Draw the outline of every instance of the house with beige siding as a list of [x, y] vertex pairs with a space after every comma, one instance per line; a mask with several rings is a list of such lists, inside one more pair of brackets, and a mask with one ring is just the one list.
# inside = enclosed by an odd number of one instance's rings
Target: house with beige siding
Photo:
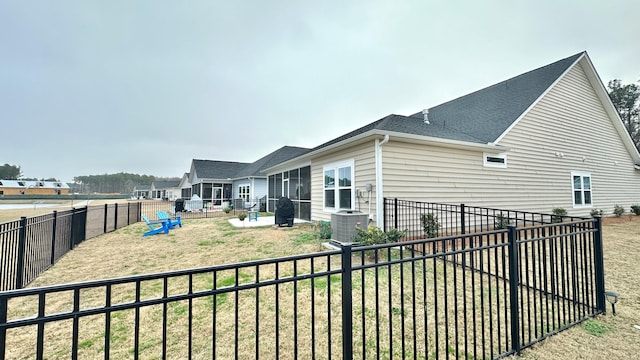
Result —
[[610, 215], [615, 205], [622, 205], [628, 212], [631, 205], [640, 203], [640, 156], [624, 127], [587, 53], [583, 52], [439, 105], [408, 116], [390, 115], [316, 147], [298, 156], [264, 169], [268, 182], [268, 209], [273, 211], [276, 200], [282, 196], [290, 197], [297, 205], [296, 216], [316, 220], [330, 220], [332, 213], [342, 210], [358, 210], [367, 214], [374, 223], [382, 220], [382, 198], [394, 198], [430, 202], [458, 204], [550, 213], [553, 208], [565, 208], [570, 215], [585, 216], [595, 207]]

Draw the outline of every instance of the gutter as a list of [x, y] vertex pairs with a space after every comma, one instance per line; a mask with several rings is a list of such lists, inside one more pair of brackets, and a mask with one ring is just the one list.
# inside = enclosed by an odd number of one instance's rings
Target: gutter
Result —
[[382, 146], [389, 141], [389, 135], [385, 134], [382, 141], [378, 138], [375, 139], [375, 177], [376, 189], [375, 187], [376, 195], [376, 225], [382, 229], [383, 213], [383, 187], [382, 164]]

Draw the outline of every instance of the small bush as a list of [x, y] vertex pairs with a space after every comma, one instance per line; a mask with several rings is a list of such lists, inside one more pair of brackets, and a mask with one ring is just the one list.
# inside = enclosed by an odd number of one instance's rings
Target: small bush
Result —
[[495, 217], [495, 220], [494, 229], [498, 230], [507, 228], [507, 227], [509, 224], [509, 219], [501, 213]]
[[613, 212], [616, 217], [619, 217], [623, 215], [624, 213], [624, 207], [620, 205], [616, 204], [614, 207], [614, 208]]
[[438, 237], [439, 233], [440, 227], [437, 216], [431, 213], [426, 214], [421, 214], [421, 221], [426, 238], [433, 238]]
[[593, 217], [602, 217], [604, 213], [605, 212], [601, 209], [600, 209], [595, 208], [590, 211], [590, 215]]
[[640, 215], [640, 205], [636, 204], [635, 204], [631, 206], [631, 211], [636, 215]]
[[400, 240], [406, 236], [407, 230], [400, 230], [393, 228], [391, 229], [390, 229], [386, 232], [387, 242], [392, 243], [398, 242]]
[[315, 231], [314, 231], [316, 238], [323, 240], [326, 240], [331, 239], [332, 233], [331, 223], [327, 221], [320, 221], [315, 227]]
[[370, 226], [366, 229], [356, 226], [356, 233], [353, 238], [353, 242], [355, 242], [365, 246], [389, 243], [394, 243], [398, 241], [406, 235], [406, 230], [391, 229], [385, 233], [382, 229], [374, 226]]
[[247, 214], [243, 212], [238, 215], [238, 219], [241, 221], [244, 221], [245, 220], [247, 215], [245, 215]]
[[552, 211], [553, 214], [551, 218], [553, 223], [559, 223], [563, 221], [563, 216], [564, 218], [567, 214], [567, 213], [566, 209], [562, 208], [556, 208], [552, 209]]
[[229, 214], [231, 212], [232, 208], [230, 207], [227, 207], [223, 208], [223, 211], [227, 214]]

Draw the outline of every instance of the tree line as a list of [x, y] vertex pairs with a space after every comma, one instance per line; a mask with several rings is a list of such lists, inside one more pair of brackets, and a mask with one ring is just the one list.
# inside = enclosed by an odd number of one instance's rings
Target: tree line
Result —
[[69, 184], [71, 188], [71, 192], [86, 193], [118, 193], [125, 194], [132, 193], [134, 189], [137, 185], [151, 185], [153, 181], [174, 180], [179, 180], [179, 178], [164, 178], [151, 175], [142, 175], [122, 172], [114, 174], [93, 175], [79, 176], [74, 177], [74, 182]]
[[618, 78], [608, 82], [608, 92], [613, 104], [618, 112], [620, 117], [636, 148], [640, 150], [640, 86], [634, 83], [628, 84], [623, 84]]

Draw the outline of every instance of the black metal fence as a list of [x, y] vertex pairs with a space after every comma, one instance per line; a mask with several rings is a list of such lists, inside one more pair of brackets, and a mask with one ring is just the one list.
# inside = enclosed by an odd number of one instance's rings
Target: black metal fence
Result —
[[193, 200], [184, 200], [183, 205], [184, 211], [175, 211], [176, 205], [176, 201], [146, 200], [142, 202], [142, 213], [150, 217], [155, 217], [158, 211], [164, 211], [168, 213], [178, 215], [185, 219], [189, 219], [212, 218], [231, 215], [236, 215], [242, 212], [246, 212], [250, 206], [252, 210], [266, 212], [266, 197], [251, 199], [249, 202], [244, 199], [230, 199], [223, 204], [219, 205], [212, 205], [211, 201]]
[[36, 358], [114, 358], [129, 357], [241, 359], [333, 358], [354, 359], [427, 358], [495, 358], [517, 353], [523, 348], [604, 311], [604, 283], [600, 218], [502, 229], [392, 244], [362, 247], [344, 246], [334, 251], [216, 266], [205, 268], [0, 293], [0, 359], [17, 357]]
[[0, 291], [16, 289], [21, 289], [54, 264], [65, 254], [83, 241], [139, 221], [140, 217], [140, 203], [128, 203], [124, 204], [108, 204], [97, 206], [82, 207], [64, 211], [53, 211], [52, 213], [28, 218], [24, 217], [18, 220], [0, 223]]
[[436, 224], [436, 236], [445, 236], [478, 232], [496, 229], [506, 229], [509, 224], [522, 227], [586, 220], [587, 218], [512, 210], [479, 207], [462, 204], [449, 204], [420, 202], [407, 200], [384, 198], [383, 219], [383, 227], [385, 231], [390, 228], [407, 229], [407, 239], [418, 239], [434, 235], [425, 233], [423, 216], [431, 216], [431, 224]]

